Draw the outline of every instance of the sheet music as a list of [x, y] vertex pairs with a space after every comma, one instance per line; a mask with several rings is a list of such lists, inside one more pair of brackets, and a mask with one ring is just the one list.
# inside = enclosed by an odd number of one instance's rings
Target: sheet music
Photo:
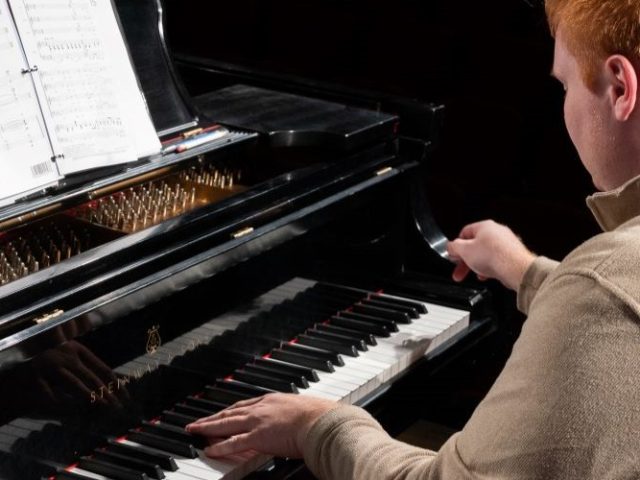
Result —
[[0, 0], [0, 177], [0, 203], [7, 203], [9, 198], [56, 182], [59, 176], [54, 164], [51, 160], [52, 151], [41, 116], [31, 77], [21, 71], [27, 67], [11, 18], [9, 10], [5, 0]]
[[61, 173], [66, 174], [91, 168], [133, 161], [160, 151], [160, 144], [142, 96], [111, 4], [109, 0], [9, 0], [14, 12], [16, 23], [30, 63], [39, 67], [34, 76], [39, 95], [45, 99], [43, 113], [50, 128], [55, 153], [65, 155], [58, 161]]

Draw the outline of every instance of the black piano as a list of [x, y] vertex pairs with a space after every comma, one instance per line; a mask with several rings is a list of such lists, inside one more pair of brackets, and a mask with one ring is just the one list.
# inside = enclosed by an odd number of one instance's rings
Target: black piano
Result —
[[239, 400], [275, 391], [317, 396], [365, 406], [385, 421], [409, 422], [411, 414], [397, 411], [402, 403], [418, 401], [409, 390], [390, 400], [397, 389], [446, 366], [494, 333], [496, 325], [487, 290], [450, 284], [444, 237], [430, 214], [423, 181], [424, 165], [435, 147], [443, 106], [280, 75], [262, 75], [254, 66], [241, 71], [183, 55], [176, 68], [164, 13], [176, 10], [179, 2], [116, 0], [120, 21], [158, 134], [167, 145], [197, 129], [226, 132], [217, 139], [118, 168], [88, 172], [68, 178], [58, 187], [0, 209], [0, 376], [4, 388], [0, 402], [0, 478], [15, 480], [290, 478], [301, 474], [301, 463], [257, 455], [213, 460], [203, 457], [203, 439], [187, 434], [182, 427], [198, 418], [214, 413]]

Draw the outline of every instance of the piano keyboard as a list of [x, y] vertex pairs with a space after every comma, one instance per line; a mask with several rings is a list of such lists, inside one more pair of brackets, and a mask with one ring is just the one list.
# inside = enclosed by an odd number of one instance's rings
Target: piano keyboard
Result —
[[[267, 463], [271, 457], [256, 454], [224, 459], [210, 459], [205, 456], [203, 439], [187, 434], [182, 427], [195, 419], [214, 413], [239, 400], [275, 391], [309, 395], [351, 404], [363, 405], [382, 392], [413, 363], [468, 327], [470, 312], [378, 292], [372, 292], [296, 278], [259, 297], [248, 307], [230, 312], [160, 346], [155, 351], [114, 369], [119, 377], [137, 378], [144, 372], [156, 369], [166, 375], [186, 381], [192, 376], [205, 387], [193, 395], [184, 397], [164, 412], [121, 437], [101, 438], [104, 446], [61, 469], [60, 461], [50, 465], [55, 471], [47, 477], [51, 480], [145, 480], [149, 479], [188, 480], [210, 480], [242, 478]], [[17, 436], [25, 438], [34, 430], [65, 430], [64, 426], [52, 422], [18, 419], [0, 429], [0, 452], [7, 452]]]

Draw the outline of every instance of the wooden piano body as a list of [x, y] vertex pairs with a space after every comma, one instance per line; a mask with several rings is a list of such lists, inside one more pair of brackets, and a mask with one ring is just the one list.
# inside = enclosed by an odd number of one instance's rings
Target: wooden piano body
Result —
[[[259, 458], [228, 464], [192, 465], [184, 458], [198, 449], [198, 439], [182, 438], [178, 425], [218, 402], [302, 383], [292, 390], [362, 404], [401, 425], [412, 415], [385, 410], [393, 384], [421, 364], [420, 375], [449, 363], [495, 330], [485, 290], [453, 286], [444, 279], [450, 268], [444, 249], [445, 239], [431, 217], [422, 182], [424, 161], [431, 154], [442, 106], [331, 88], [318, 83], [306, 89], [292, 81], [251, 81], [251, 76], [221, 75], [219, 84], [190, 99], [171, 60], [165, 40], [162, 4], [156, 0], [119, 0], [115, 3], [158, 134], [164, 138], [220, 121], [232, 133], [212, 143], [119, 168], [69, 177], [61, 187], [0, 209], [0, 245], [13, 269], [5, 271], [0, 292], [0, 376], [4, 390], [0, 402], [0, 477], [9, 479], [234, 478], [252, 474], [260, 478], [284, 478], [300, 464]], [[112, 211], [148, 201], [158, 203], [153, 215], [113, 219]], [[261, 369], [290, 361], [310, 346], [309, 357], [282, 373]], [[306, 385], [296, 368], [316, 371], [319, 382]], [[402, 346], [417, 335], [430, 337], [413, 347]], [[165, 448], [184, 462], [174, 469]], [[353, 362], [366, 362], [364, 375]]]

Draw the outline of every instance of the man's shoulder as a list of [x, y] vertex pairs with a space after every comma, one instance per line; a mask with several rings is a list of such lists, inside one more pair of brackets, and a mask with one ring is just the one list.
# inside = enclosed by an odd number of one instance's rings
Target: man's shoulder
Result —
[[625, 224], [616, 230], [599, 234], [581, 245], [573, 251], [563, 260], [555, 273], [561, 275], [574, 273], [591, 275], [612, 286], [617, 286], [633, 294], [635, 299], [640, 300], [640, 217]]

